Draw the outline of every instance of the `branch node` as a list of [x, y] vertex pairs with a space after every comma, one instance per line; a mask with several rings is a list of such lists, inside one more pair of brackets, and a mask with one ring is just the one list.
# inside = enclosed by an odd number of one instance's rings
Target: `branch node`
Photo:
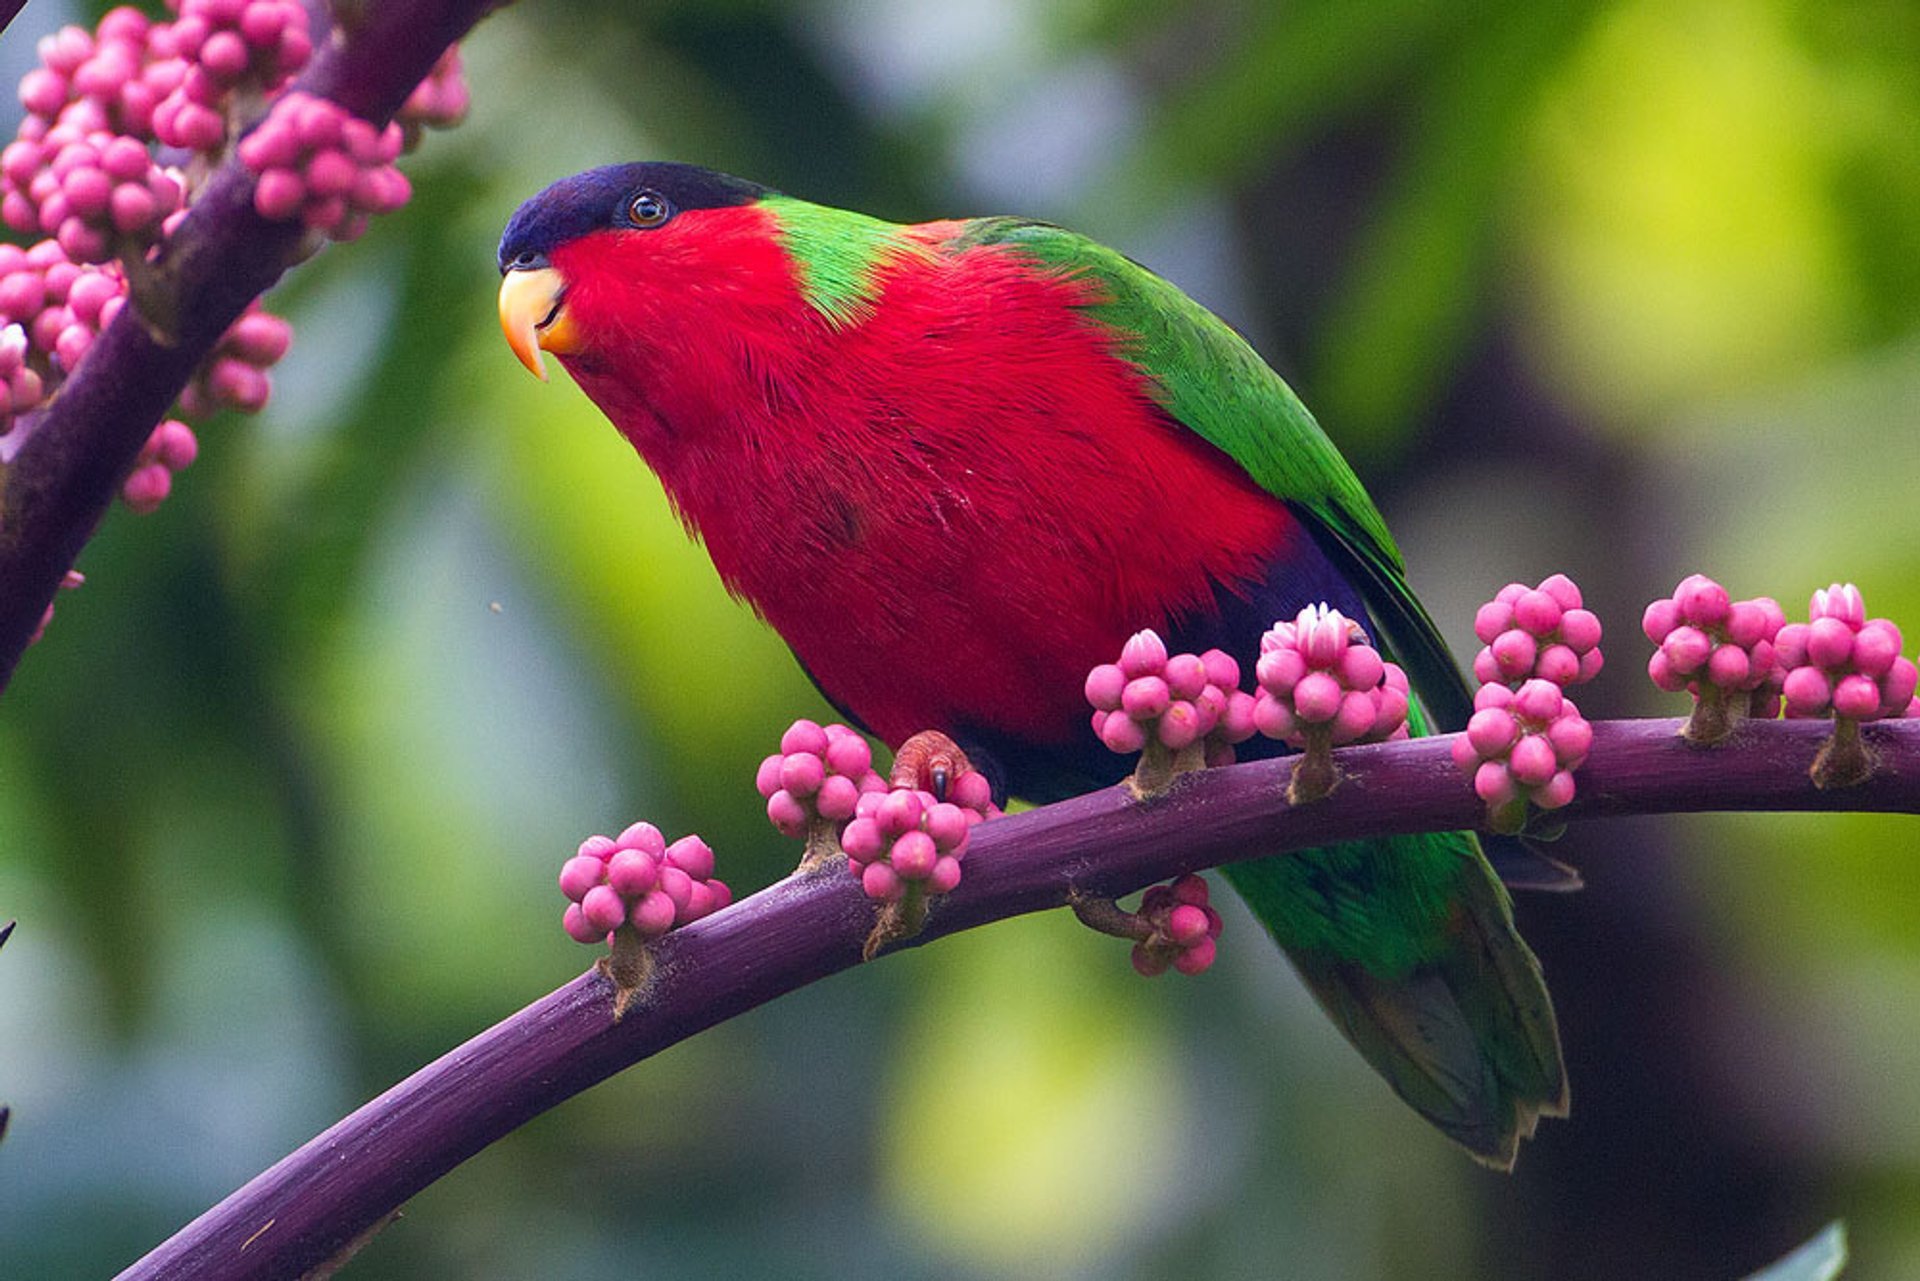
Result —
[[1816, 787], [1825, 790], [1844, 788], [1858, 785], [1873, 777], [1876, 763], [1874, 756], [1866, 747], [1861, 735], [1859, 722], [1845, 717], [1835, 719], [1833, 734], [1821, 745], [1809, 772]]

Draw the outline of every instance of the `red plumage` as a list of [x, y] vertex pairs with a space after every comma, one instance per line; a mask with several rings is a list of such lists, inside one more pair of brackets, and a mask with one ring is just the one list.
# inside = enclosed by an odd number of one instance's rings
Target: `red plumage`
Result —
[[1214, 447], [1171, 420], [1153, 400], [1143, 376], [1115, 353], [1115, 338], [1082, 310], [1094, 285], [1039, 268], [998, 246], [947, 246], [959, 224], [929, 224], [915, 231], [930, 252], [900, 255], [882, 268], [870, 315], [839, 328], [808, 303], [767, 210], [744, 206], [686, 212], [656, 231], [585, 236], [556, 250], [573, 322], [594, 334], [593, 354], [561, 357], [575, 378], [656, 471], [684, 522], [704, 539], [723, 581], [779, 631], [824, 690], [892, 745], [926, 727], [985, 729], [1040, 748], [1087, 736], [1087, 710], [1077, 694], [1088, 667], [1113, 658], [1127, 635], [1147, 624], [1166, 628], [1213, 603], [1216, 584], [1250, 588], [1303, 531], [1291, 513]]

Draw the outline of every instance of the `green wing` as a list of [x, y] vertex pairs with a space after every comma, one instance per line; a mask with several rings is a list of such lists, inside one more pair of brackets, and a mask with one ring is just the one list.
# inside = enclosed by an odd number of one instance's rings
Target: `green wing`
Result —
[[960, 242], [1014, 246], [1058, 273], [1096, 280], [1104, 297], [1088, 310], [1118, 336], [1123, 353], [1145, 373], [1164, 407], [1176, 419], [1230, 456], [1259, 484], [1303, 514], [1323, 549], [1359, 588], [1385, 638], [1441, 726], [1462, 728], [1472, 707], [1466, 685], [1433, 621], [1405, 584], [1405, 564], [1383, 520], [1352, 469], [1297, 395], [1234, 330], [1171, 284], [1115, 250], [1050, 224], [1012, 219], [983, 219], [971, 224]]
[[[1230, 865], [1225, 874], [1279, 943], [1337, 1026], [1406, 1102], [1485, 1162], [1506, 1167], [1540, 1115], [1565, 1114], [1566, 1086], [1554, 1013], [1535, 959], [1513, 927], [1510, 902], [1471, 833], [1441, 833], [1358, 842]], [[1463, 727], [1471, 706], [1465, 683], [1431, 618], [1406, 586], [1403, 561], [1378, 511], [1343, 457], [1290, 387], [1232, 329], [1168, 282], [1111, 249], [1055, 226], [1012, 219], [970, 223], [958, 243], [1005, 245], [1060, 274], [1092, 280], [1099, 288], [1088, 312], [1113, 332], [1120, 353], [1139, 367], [1169, 415], [1232, 457], [1257, 483], [1292, 506], [1339, 569], [1354, 583], [1427, 708], [1447, 727]]]

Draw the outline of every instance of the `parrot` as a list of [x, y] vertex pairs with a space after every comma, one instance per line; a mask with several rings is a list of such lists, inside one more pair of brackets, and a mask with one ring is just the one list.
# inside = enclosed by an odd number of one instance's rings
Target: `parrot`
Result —
[[[1466, 684], [1433, 622], [1407, 585], [1402, 554], [1354, 472], [1292, 389], [1231, 327], [1170, 283], [1117, 251], [1052, 223], [1002, 216], [903, 224], [815, 203], [697, 165], [651, 160], [599, 167], [555, 182], [513, 212], [498, 247], [500, 323], [513, 353], [540, 379], [552, 354], [658, 477], [686, 531], [703, 543], [722, 582], [779, 633], [829, 703], [894, 750], [933, 730], [1007, 795], [1041, 804], [1119, 782], [1130, 768], [1094, 735], [1083, 690], [1087, 672], [1148, 626], [1176, 650], [1250, 653], [1271, 623], [1318, 602], [1338, 608], [1404, 664], [1426, 718], [1459, 729], [1471, 710]], [[1221, 869], [1345, 1037], [1408, 1105], [1483, 1164], [1508, 1170], [1541, 1116], [1566, 1116], [1569, 1096], [1555, 1013], [1538, 962], [1515, 928], [1510, 896], [1472, 832], [1378, 838], [1233, 863]]]

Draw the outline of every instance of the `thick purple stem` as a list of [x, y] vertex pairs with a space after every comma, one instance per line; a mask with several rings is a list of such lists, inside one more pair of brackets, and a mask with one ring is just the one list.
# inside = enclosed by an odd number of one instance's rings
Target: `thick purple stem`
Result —
[[[422, 1069], [249, 1182], [122, 1274], [122, 1281], [189, 1277], [221, 1281], [298, 1275], [333, 1256], [453, 1167], [530, 1118], [643, 1058], [721, 1021], [858, 962], [874, 908], [851, 877], [830, 872], [791, 877], [660, 941], [653, 980], [621, 1021], [614, 1022], [611, 983], [592, 970]], [[1471, 826], [1482, 806], [1449, 757], [1450, 736], [1341, 750], [1342, 785], [1323, 800], [1295, 809], [1284, 802], [1291, 761], [1270, 761], [1185, 775], [1163, 796], [1141, 803], [1121, 786], [985, 825], [974, 831], [962, 886], [936, 904], [909, 947], [1006, 917], [1064, 905], [1074, 891], [1112, 898], [1202, 867], [1365, 836]], [[1705, 751], [1678, 738], [1678, 720], [1596, 722], [1593, 749], [1566, 818], [1715, 810], [1863, 810], [1920, 813], [1920, 720], [1864, 725], [1878, 770], [1850, 789], [1817, 789], [1807, 771], [1832, 725], [1824, 722], [1747, 723], [1722, 745]]]
[[[253, 177], [231, 157], [210, 181], [166, 246], [157, 289], [142, 298], [153, 329], [129, 306], [110, 324], [53, 401], [9, 465], [0, 470], [0, 692], [4, 690], [61, 579], [93, 534], [145, 440], [214, 344], [251, 301], [272, 285], [296, 258], [302, 230], [297, 223], [267, 221], [252, 208]], [[355, 7], [357, 22], [342, 38], [318, 40], [318, 53], [295, 87], [335, 99], [359, 116], [385, 122], [430, 69], [443, 50], [501, 0], [385, 0]]]

